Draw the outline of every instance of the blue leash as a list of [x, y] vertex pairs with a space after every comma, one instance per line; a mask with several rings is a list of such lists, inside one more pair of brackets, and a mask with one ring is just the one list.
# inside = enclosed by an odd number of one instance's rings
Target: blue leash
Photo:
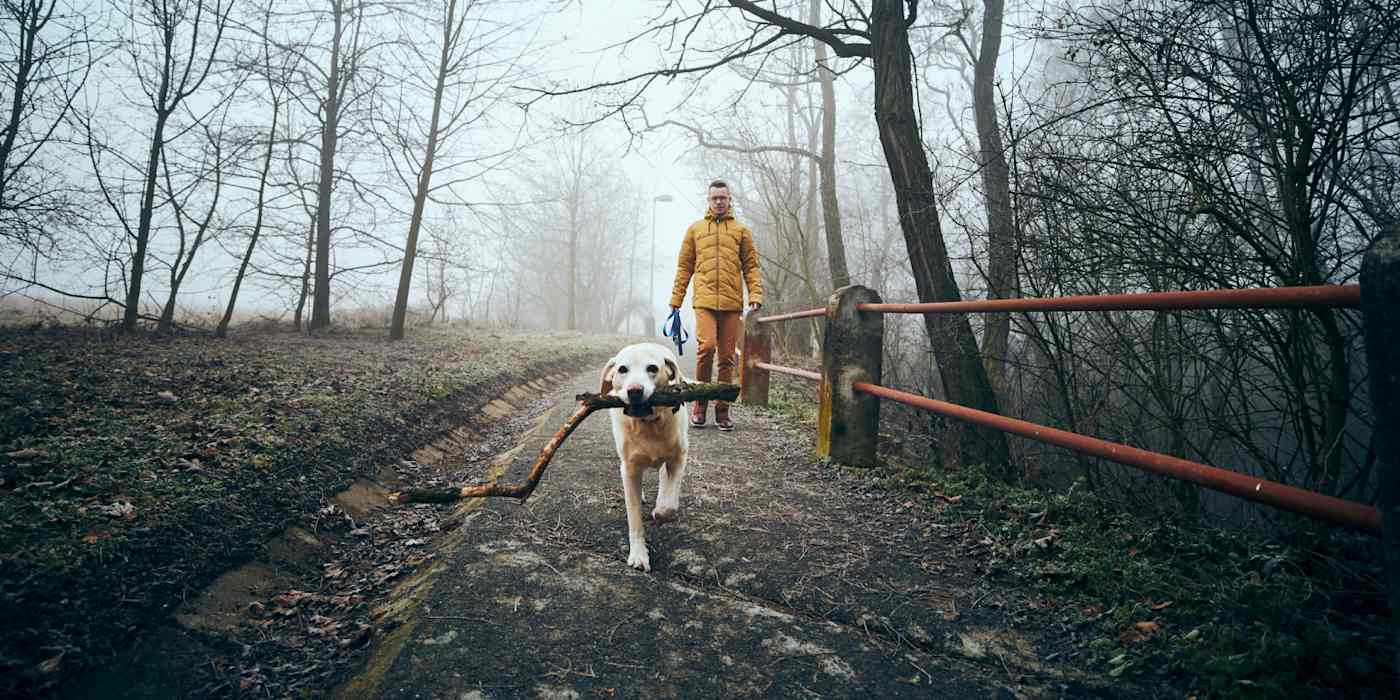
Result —
[[678, 309], [673, 309], [666, 322], [664, 322], [661, 330], [661, 334], [671, 339], [676, 346], [678, 356], [683, 356], [683, 346], [689, 340], [690, 335], [685, 329], [682, 324]]

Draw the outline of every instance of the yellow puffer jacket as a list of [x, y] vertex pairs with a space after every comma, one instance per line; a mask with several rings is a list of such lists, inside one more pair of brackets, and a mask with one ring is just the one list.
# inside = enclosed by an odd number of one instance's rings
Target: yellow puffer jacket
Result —
[[708, 210], [704, 218], [692, 224], [686, 232], [678, 258], [670, 305], [676, 307], [682, 306], [688, 286], [694, 277], [693, 307], [737, 312], [743, 308], [742, 285], [747, 285], [750, 303], [762, 303], [763, 292], [758, 255], [750, 229], [737, 221], [728, 213], [718, 219]]

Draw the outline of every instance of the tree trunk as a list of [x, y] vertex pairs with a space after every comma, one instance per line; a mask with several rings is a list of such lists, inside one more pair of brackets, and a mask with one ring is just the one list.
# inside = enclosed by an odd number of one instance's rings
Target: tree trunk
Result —
[[[938, 204], [914, 106], [911, 66], [912, 60], [902, 0], [875, 0], [872, 4], [871, 27], [871, 50], [875, 81], [875, 112], [881, 141], [895, 189], [897, 206], [919, 298], [923, 302], [961, 300], [941, 231]], [[949, 401], [988, 412], [997, 412], [997, 401], [979, 357], [976, 340], [966, 316], [927, 314], [923, 319]], [[965, 426], [958, 442], [963, 464], [983, 463], [990, 473], [1009, 480], [1011, 473], [1007, 443], [1003, 433], [976, 426]]]
[[[450, 0], [444, 24], [440, 59], [436, 79], [431, 119], [425, 156], [417, 185], [396, 298], [391, 323], [390, 338], [394, 340], [402, 339], [404, 335], [404, 324], [419, 233], [431, 183], [446, 76], [452, 43], [453, 22], [456, 8], [456, 0]], [[436, 318], [436, 307], [432, 317]]]
[[330, 326], [330, 274], [329, 263], [331, 232], [331, 220], [330, 211], [338, 133], [340, 74], [340, 52], [343, 30], [344, 9], [339, 2], [334, 2], [332, 10], [334, 28], [329, 67], [327, 73], [327, 88], [323, 108], [325, 116], [321, 137], [315, 246], [315, 279], [313, 293], [312, 315], [308, 330], [313, 332]]
[[[996, 112], [995, 77], [1003, 26], [1004, 0], [985, 0], [979, 55], [975, 58], [973, 94], [975, 120], [978, 136], [988, 227], [988, 298], [1003, 299], [1017, 296], [1017, 248], [1009, 181], [1010, 177]], [[988, 313], [986, 319], [983, 354], [989, 379], [1000, 401], [1006, 393], [1006, 364], [1011, 316], [1007, 313]]]
[[[847, 265], [836, 185], [835, 152], [836, 107], [834, 93], [834, 73], [829, 69], [826, 43], [814, 40], [816, 71], [820, 84], [822, 100], [821, 125], [821, 156], [819, 160], [820, 187], [825, 236], [832, 289], [839, 289], [852, 284]], [[810, 22], [811, 26], [821, 26], [821, 10], [822, 0], [812, 0]]]
[[266, 186], [272, 163], [276, 138], [276, 127], [281, 100], [273, 100], [272, 127], [269, 132], [264, 162], [260, 172], [256, 197], [255, 220], [249, 241], [235, 278], [226, 309], [216, 329], [215, 336], [221, 338], [226, 336], [242, 282], [244, 279], [264, 223]]
[[[210, 205], [203, 219], [197, 223], [196, 235], [186, 254], [184, 247], [186, 234], [182, 220], [184, 216], [183, 207], [177, 203], [175, 207], [176, 221], [180, 234], [181, 246], [173, 264], [168, 298], [163, 308], [157, 327], [157, 333], [169, 333], [173, 328], [174, 323], [173, 319], [179, 292], [197, 254], [203, 243], [219, 207], [220, 196], [222, 192], [222, 179], [224, 163], [222, 157], [222, 134], [216, 135], [206, 131], [206, 136], [210, 138], [213, 150], [214, 184]], [[174, 188], [169, 178], [169, 168], [167, 162], [166, 169], [167, 187], [174, 198]]]
[[[152, 225], [158, 164], [163, 150], [163, 133], [169, 114], [164, 111], [157, 111], [155, 127], [150, 144], [136, 239], [136, 248], [132, 260], [122, 324], [120, 330], [125, 333], [134, 332], [138, 318], [145, 259]], [[163, 104], [168, 88], [168, 71], [162, 78], [159, 98]]]
[[317, 228], [316, 223], [313, 219], [312, 225], [307, 237], [305, 255], [303, 263], [302, 281], [297, 305], [294, 314], [293, 329], [300, 332], [303, 328], [303, 321], [306, 301], [311, 291], [311, 280], [314, 250]]

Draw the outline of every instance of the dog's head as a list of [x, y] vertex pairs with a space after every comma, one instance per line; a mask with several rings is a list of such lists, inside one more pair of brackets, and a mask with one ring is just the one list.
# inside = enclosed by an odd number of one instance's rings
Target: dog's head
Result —
[[599, 392], [615, 396], [623, 400], [627, 405], [624, 409], [625, 415], [644, 416], [650, 414], [649, 400], [657, 387], [674, 383], [680, 380], [679, 368], [674, 355], [665, 347], [651, 342], [626, 346], [609, 361], [602, 373]]

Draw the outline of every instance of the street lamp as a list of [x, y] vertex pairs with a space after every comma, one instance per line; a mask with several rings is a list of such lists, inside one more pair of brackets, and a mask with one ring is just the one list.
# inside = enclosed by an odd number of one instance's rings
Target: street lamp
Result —
[[[656, 204], [660, 202], [671, 202], [674, 198], [669, 194], [661, 194], [654, 197], [653, 204], [652, 238], [651, 245], [651, 263], [649, 269], [649, 279], [650, 283], [649, 298], [648, 328], [656, 330], [657, 326], [655, 320], [655, 280], [654, 276], [655, 270], [656, 240]], [[655, 331], [647, 330], [648, 335]]]

